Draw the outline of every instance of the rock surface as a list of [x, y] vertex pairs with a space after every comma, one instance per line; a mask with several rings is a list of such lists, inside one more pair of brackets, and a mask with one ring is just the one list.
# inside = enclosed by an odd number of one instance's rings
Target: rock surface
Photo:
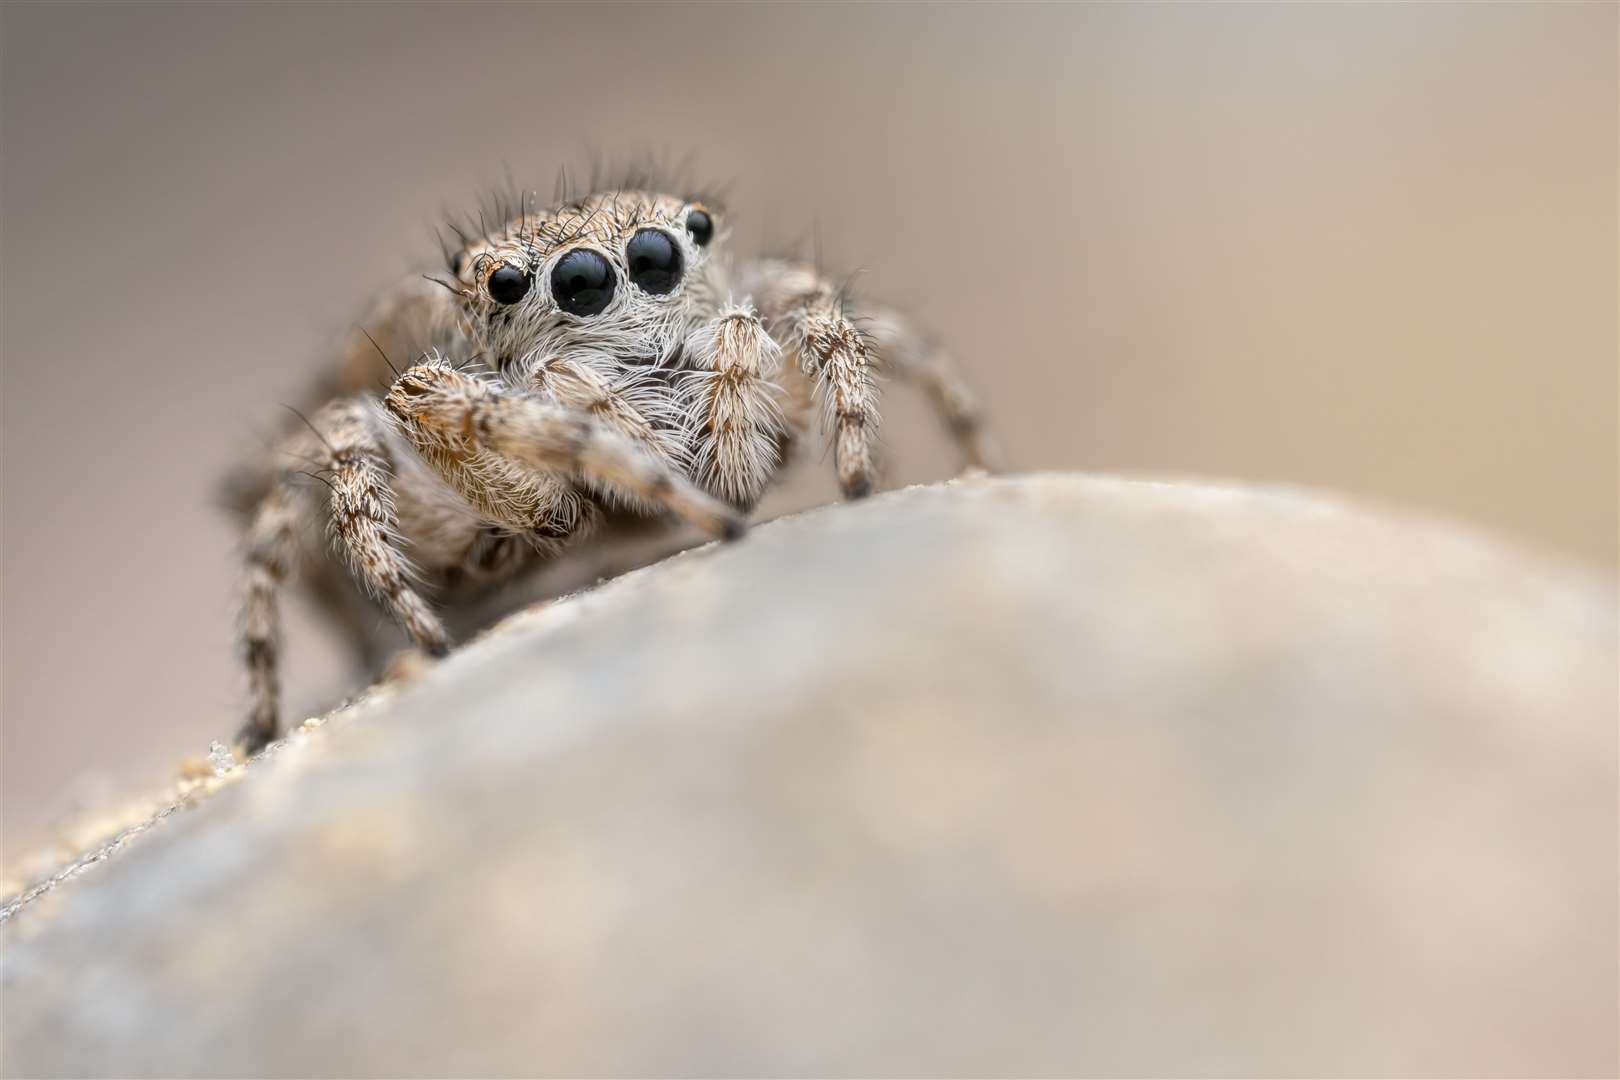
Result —
[[409, 683], [296, 738], [229, 787], [18, 914], [5, 929], [3, 980], [6, 1075], [1028, 1074], [1615, 1075], [1617, 1062], [1617, 616], [1612, 584], [1570, 575], [1470, 536], [1294, 493], [1050, 476], [913, 489], [760, 527], [739, 545], [695, 551], [514, 619]]

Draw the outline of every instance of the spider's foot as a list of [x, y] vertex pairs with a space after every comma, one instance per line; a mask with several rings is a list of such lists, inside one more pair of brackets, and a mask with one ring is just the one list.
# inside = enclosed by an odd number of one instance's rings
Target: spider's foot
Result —
[[842, 483], [841, 487], [845, 498], [851, 500], [860, 500], [871, 494], [874, 486], [871, 475], [863, 473]]
[[266, 725], [259, 721], [250, 719], [238, 732], [234, 740], [235, 747], [239, 749], [244, 757], [251, 757], [262, 750], [275, 739], [277, 732], [275, 723]]

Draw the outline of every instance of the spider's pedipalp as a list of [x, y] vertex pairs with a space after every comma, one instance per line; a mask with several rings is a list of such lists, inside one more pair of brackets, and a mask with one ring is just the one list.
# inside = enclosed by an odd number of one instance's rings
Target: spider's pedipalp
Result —
[[546, 477], [578, 480], [607, 495], [643, 501], [677, 514], [710, 535], [730, 538], [739, 535], [746, 525], [736, 512], [702, 490], [629, 438], [586, 413], [468, 377], [441, 361], [417, 365], [405, 374], [388, 395], [387, 404], [409, 440], [436, 453], [429, 457], [431, 465], [452, 473], [481, 451]]
[[752, 506], [759, 498], [779, 464], [786, 424], [774, 379], [782, 367], [781, 350], [750, 307], [733, 304], [695, 332], [686, 342], [685, 354], [694, 368], [682, 378], [689, 416], [695, 427], [695, 476], [700, 484], [738, 506]]

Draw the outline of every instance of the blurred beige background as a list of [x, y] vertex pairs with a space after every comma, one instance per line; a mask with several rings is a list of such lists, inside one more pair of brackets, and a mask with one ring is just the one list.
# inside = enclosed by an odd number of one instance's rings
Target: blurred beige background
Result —
[[[11, 850], [95, 784], [156, 778], [237, 725], [242, 695], [231, 643], [233, 530], [211, 501], [219, 472], [273, 429], [371, 293], [435, 251], [430, 225], [503, 171], [548, 194], [557, 164], [580, 165], [586, 148], [694, 150], [713, 176], [734, 182], [731, 207], [744, 250], [818, 231], [829, 264], [864, 271], [861, 288], [907, 307], [964, 355], [1016, 466], [1219, 475], [1308, 484], [1470, 522], [1517, 543], [1614, 574], [1617, 542], [1617, 129], [1617, 9], [1612, 5], [893, 7], [148, 6], [6, 6], [0, 10], [0, 247], [3, 251], [3, 838]], [[293, 710], [312, 711], [351, 685], [327, 635], [294, 617], [287, 648]], [[947, 457], [917, 408], [894, 394], [888, 433], [901, 482], [940, 475]]]

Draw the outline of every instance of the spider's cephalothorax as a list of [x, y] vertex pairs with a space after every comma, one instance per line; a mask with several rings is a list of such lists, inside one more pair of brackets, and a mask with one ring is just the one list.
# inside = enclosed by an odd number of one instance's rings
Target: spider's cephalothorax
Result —
[[[355, 579], [396, 618], [419, 647], [442, 654], [449, 638], [426, 594], [452, 601], [463, 586], [497, 583], [578, 541], [608, 512], [678, 516], [716, 536], [734, 536], [795, 443], [820, 413], [844, 493], [855, 498], [871, 490], [877, 409], [874, 376], [886, 374], [921, 386], [950, 426], [970, 467], [990, 464], [974, 406], [945, 353], [918, 337], [894, 313], [863, 306], [858, 317], [836, 288], [810, 267], [774, 259], [736, 263], [727, 256], [725, 222], [712, 204], [646, 192], [614, 189], [542, 211], [523, 199], [520, 213], [446, 251], [449, 276], [416, 279], [385, 295], [363, 329], [417, 361], [381, 392], [367, 387], [359, 352], [351, 351], [332, 397], [281, 443], [254, 485], [246, 534], [242, 637], [252, 683], [251, 714], [241, 740], [254, 749], [277, 734], [276, 590], [319, 547], [303, 541], [323, 524]], [[350, 610], [331, 574], [309, 575], [330, 610]]]

